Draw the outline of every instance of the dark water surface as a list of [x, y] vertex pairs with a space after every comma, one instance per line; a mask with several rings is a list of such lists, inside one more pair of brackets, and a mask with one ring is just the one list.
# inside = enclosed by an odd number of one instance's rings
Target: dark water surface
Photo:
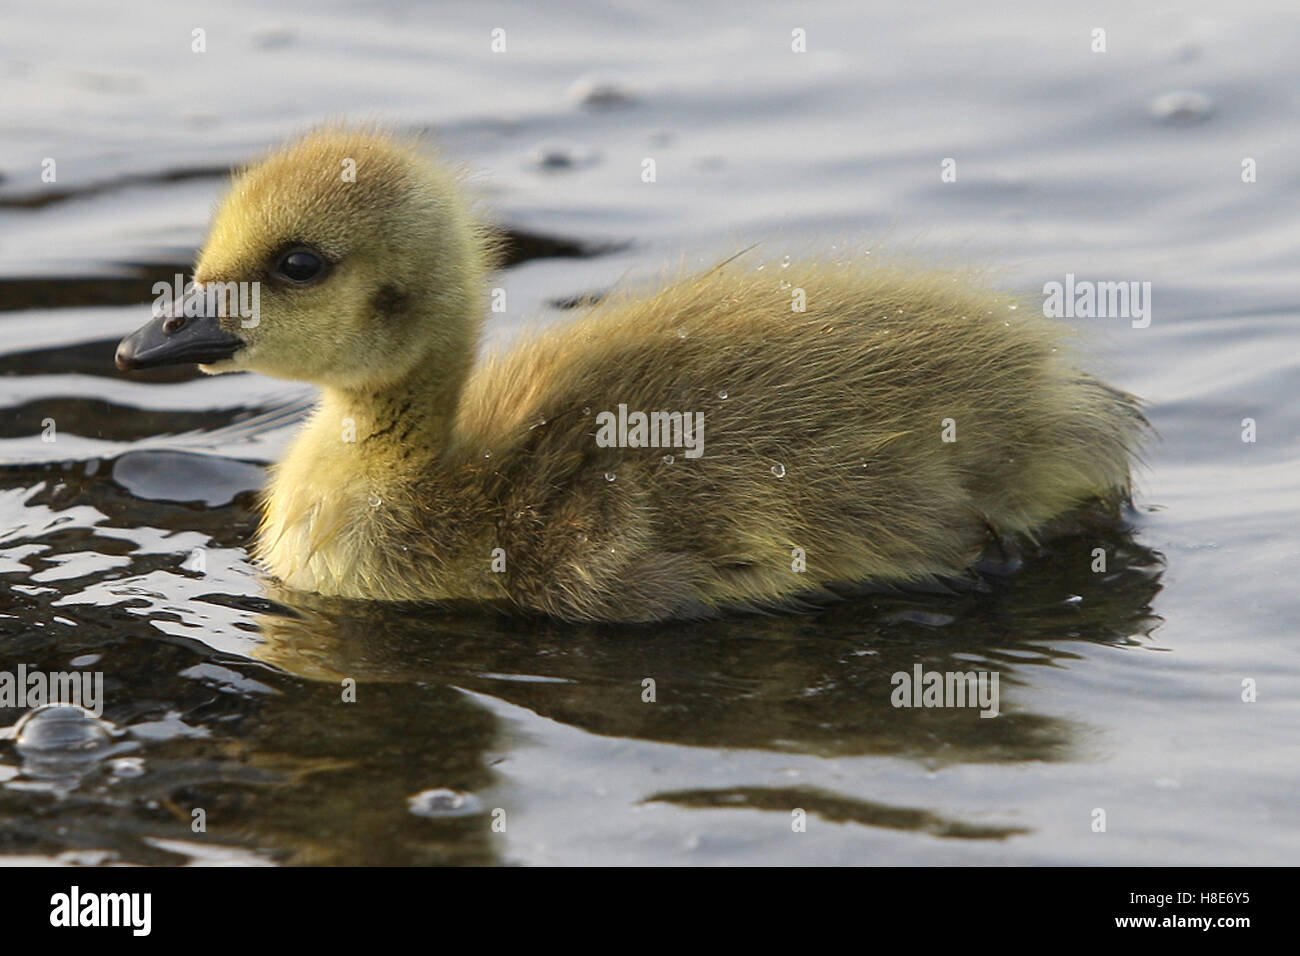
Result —
[[[0, 67], [0, 669], [103, 672], [103, 724], [15, 726], [24, 710], [1, 708], [0, 852], [13, 861], [180, 863], [1294, 863], [1300, 858], [1296, 561], [1300, 554], [1300, 300], [1294, 279], [1300, 255], [1300, 12], [1292, 4], [1101, 6], [1085, 14], [1024, 2], [986, 14], [952, 2], [907, 12], [852, 3], [799, 6], [628, 3], [516, 9], [500, 4], [320, 3], [310, 17], [249, 3], [190, 8], [158, 1], [111, 13], [55, 2], [7, 12]], [[890, 253], [995, 266], [1004, 285], [1031, 293], [1065, 277], [1153, 283], [1153, 320], [1145, 329], [1118, 318], [1073, 321], [1106, 378], [1145, 397], [1159, 437], [1140, 476], [1132, 533], [1059, 539], [981, 592], [864, 596], [803, 614], [654, 627], [573, 628], [474, 611], [327, 601], [274, 591], [247, 561], [256, 489], [311, 404], [310, 388], [248, 375], [211, 379], [185, 369], [124, 376], [111, 366], [116, 339], [147, 319], [153, 282], [187, 270], [229, 166], [320, 118], [376, 115], [401, 128], [432, 128], [513, 236], [506, 315], [493, 317], [493, 343], [610, 285], [712, 262], [756, 241], [768, 262], [812, 252], [837, 260]], [[891, 674], [924, 670], [1000, 672], [1001, 715], [891, 707]], [[790, 51], [793, 28], [807, 29], [808, 53]], [[1092, 28], [1107, 29], [1107, 53], [1090, 51]], [[957, 182], [940, 182], [940, 161], [956, 158]], [[643, 158], [656, 159], [657, 182], [640, 181]], [[507, 30], [507, 52], [488, 49], [496, 27]], [[807, 812], [807, 832], [792, 832], [791, 809]], [[207, 53], [190, 50], [196, 27], [206, 29]], [[1104, 574], [1090, 567], [1096, 547], [1110, 556]], [[67, 732], [85, 749], [45, 743]]]

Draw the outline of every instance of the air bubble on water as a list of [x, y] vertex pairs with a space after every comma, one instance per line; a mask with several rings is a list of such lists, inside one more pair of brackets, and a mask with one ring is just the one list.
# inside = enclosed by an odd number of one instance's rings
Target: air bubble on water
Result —
[[145, 763], [143, 758], [135, 757], [127, 757], [114, 760], [109, 764], [112, 775], [119, 778], [134, 778], [142, 776], [145, 772]]
[[614, 482], [616, 479], [616, 475], [611, 472], [606, 472], [604, 476], [607, 482]]
[[663, 456], [662, 461], [666, 464], [673, 464], [675, 460], [674, 455], [668, 454]]
[[377, 495], [371, 494], [368, 499], [368, 503], [371, 508], [379, 508], [382, 504], [382, 499]]
[[121, 731], [109, 722], [101, 719], [85, 708], [67, 704], [51, 704], [34, 709], [23, 716], [13, 728], [14, 746], [23, 759], [22, 773], [30, 777], [60, 780], [72, 783], [92, 770], [105, 758], [136, 745], [132, 743], [115, 743], [114, 738], [121, 735]]
[[[251, 34], [252, 41], [258, 47], [266, 49], [275, 49], [290, 45], [295, 39], [294, 33], [282, 24], [273, 24], [258, 29]], [[193, 120], [196, 116], [206, 118], [202, 111], [187, 111], [187, 119]]]
[[778, 478], [784, 478], [786, 474], [786, 470], [783, 464], [778, 463], [772, 466], [770, 470], [773, 475]]
[[592, 410], [590, 406], [582, 408], [582, 412], [583, 416], [589, 416], [592, 414]]
[[423, 791], [408, 798], [408, 810], [414, 815], [429, 818], [452, 818], [476, 815], [482, 812], [482, 803], [475, 795], [446, 788], [438, 788]]
[[676, 331], [677, 337], [683, 339], [687, 337], [686, 329], [679, 327]]
[[604, 72], [596, 72], [582, 75], [572, 83], [568, 91], [570, 99], [577, 105], [594, 109], [628, 106], [637, 100], [637, 93], [631, 84], [619, 74]]
[[104, 850], [70, 850], [59, 854], [56, 858], [59, 863], [76, 866], [90, 866], [99, 867], [118, 859], [118, 854], [112, 851]]
[[724, 389], [718, 392], [718, 398], [724, 400], [728, 398], [728, 391]]
[[61, 751], [66, 754], [80, 754], [91, 753], [108, 746], [112, 736], [111, 725], [95, 717], [89, 710], [75, 705], [53, 704], [39, 707], [23, 715], [14, 728], [15, 747], [23, 756]]
[[781, 259], [780, 266], [783, 270], [784, 269], [789, 267], [791, 263], [791, 258], [788, 254]]
[[529, 153], [529, 161], [539, 169], [550, 170], [565, 170], [581, 168], [595, 164], [599, 158], [597, 152], [588, 146], [564, 140], [548, 140], [536, 145]]
[[485, 460], [486, 459], [490, 459], [491, 457], [491, 452], [489, 451], [490, 452], [485, 452], [483, 456]]
[[1156, 121], [1173, 125], [1191, 125], [1205, 121], [1212, 114], [1213, 104], [1209, 97], [1202, 93], [1188, 90], [1175, 90], [1155, 98], [1151, 103], [1149, 109], [1150, 114]]
[[584, 533], [579, 532], [576, 536], [576, 540], [580, 543], [584, 543], [588, 541], [588, 536]]

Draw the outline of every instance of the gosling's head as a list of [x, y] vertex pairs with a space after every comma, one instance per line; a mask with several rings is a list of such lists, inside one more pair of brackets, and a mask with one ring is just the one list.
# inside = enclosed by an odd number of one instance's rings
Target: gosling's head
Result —
[[153, 321], [122, 341], [117, 350], [117, 366], [126, 369], [195, 362], [207, 373], [247, 370], [349, 390], [374, 389], [401, 379], [418, 365], [463, 364], [474, 352], [489, 254], [487, 243], [454, 172], [425, 157], [417, 146], [365, 129], [333, 128], [312, 132], [238, 175], [219, 209], [198, 260], [194, 280], [203, 300], [158, 311]]

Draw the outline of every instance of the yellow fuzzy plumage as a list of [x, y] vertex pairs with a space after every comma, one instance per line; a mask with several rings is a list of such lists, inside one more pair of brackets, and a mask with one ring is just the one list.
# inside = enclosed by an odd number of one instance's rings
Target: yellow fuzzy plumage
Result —
[[[256, 554], [290, 587], [352, 597], [393, 600], [480, 599], [568, 619], [645, 621], [775, 603], [840, 585], [918, 581], [961, 574], [995, 534], [1035, 536], [1091, 501], [1112, 509], [1128, 495], [1130, 466], [1143, 424], [1135, 400], [1077, 371], [1067, 358], [1058, 326], [962, 275], [855, 265], [801, 265], [758, 271], [732, 264], [645, 295], [617, 294], [577, 320], [537, 333], [503, 355], [474, 364], [493, 251], [454, 174], [410, 145], [368, 130], [328, 129], [293, 144], [239, 177], [219, 213], [196, 270], [199, 282], [257, 279], [274, 251], [301, 242], [323, 250], [333, 263], [329, 276], [312, 289], [267, 289], [257, 328], [235, 330], [248, 345], [208, 371], [248, 369], [321, 384], [323, 400], [270, 481]], [[689, 459], [679, 449], [601, 447], [595, 440], [599, 412], [627, 409], [704, 414], [703, 456]], [[794, 312], [794, 290], [803, 290], [807, 310]], [[339, 179], [351, 159], [357, 181]]]

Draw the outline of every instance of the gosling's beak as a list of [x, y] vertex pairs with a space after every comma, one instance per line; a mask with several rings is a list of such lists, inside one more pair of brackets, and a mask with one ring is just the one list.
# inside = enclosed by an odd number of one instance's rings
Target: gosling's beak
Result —
[[155, 314], [154, 319], [122, 340], [117, 347], [115, 360], [118, 370], [130, 370], [185, 363], [208, 364], [229, 358], [246, 344], [242, 339], [222, 329], [215, 314], [184, 316], [184, 302], [178, 301], [173, 307]]

